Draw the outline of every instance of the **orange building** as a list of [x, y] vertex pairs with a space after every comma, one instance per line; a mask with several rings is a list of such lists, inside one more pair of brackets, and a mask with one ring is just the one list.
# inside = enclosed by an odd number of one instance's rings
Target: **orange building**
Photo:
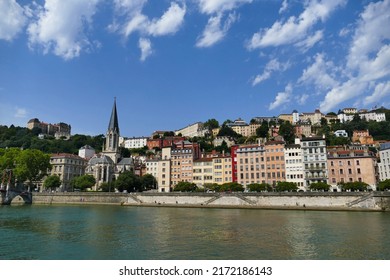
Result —
[[364, 182], [370, 185], [372, 189], [375, 189], [378, 178], [378, 173], [377, 160], [373, 153], [370, 152], [366, 146], [348, 146], [346, 147], [331, 147], [327, 149], [329, 182], [335, 190], [338, 183], [347, 182]]
[[266, 159], [267, 177], [266, 183], [273, 185], [280, 181], [285, 181], [285, 166], [284, 151], [284, 147], [285, 143], [282, 141], [270, 141], [265, 144]]

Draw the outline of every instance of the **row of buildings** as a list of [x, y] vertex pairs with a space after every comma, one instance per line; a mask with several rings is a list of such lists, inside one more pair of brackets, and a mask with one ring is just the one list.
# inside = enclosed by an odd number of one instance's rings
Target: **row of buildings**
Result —
[[161, 148], [161, 152], [157, 153], [152, 158], [122, 158], [119, 152], [120, 142], [120, 137], [116, 103], [114, 103], [102, 153], [96, 154], [91, 147], [86, 146], [81, 149], [79, 155], [59, 154], [52, 156], [52, 174], [59, 175], [63, 183], [62, 190], [70, 190], [70, 182], [73, 177], [85, 174], [93, 175], [97, 183], [93, 190], [98, 190], [104, 182], [109, 184], [124, 171], [133, 171], [139, 175], [152, 174], [157, 180], [158, 184], [157, 188], [161, 192], [170, 192], [181, 181], [192, 182], [201, 187], [207, 184], [221, 184], [231, 182], [237, 182], [245, 186], [255, 183], [265, 183], [273, 185], [280, 181], [287, 181], [296, 183], [301, 190], [307, 190], [311, 183], [324, 182], [331, 185], [333, 191], [339, 191], [338, 183], [359, 181], [369, 184], [374, 190], [378, 181], [390, 178], [390, 143], [384, 144], [381, 150], [380, 164], [375, 156], [366, 145], [355, 145], [331, 147], [327, 147], [324, 137], [309, 137], [297, 138], [295, 144], [287, 145], [282, 141], [270, 141], [253, 145], [232, 145], [230, 154], [213, 152], [209, 153], [202, 152], [198, 143], [191, 143], [182, 136], [159, 138], [154, 139], [155, 147]]

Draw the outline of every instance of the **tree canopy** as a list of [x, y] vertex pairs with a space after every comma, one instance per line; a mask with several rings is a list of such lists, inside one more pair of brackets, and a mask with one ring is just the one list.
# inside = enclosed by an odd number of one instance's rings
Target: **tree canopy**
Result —
[[213, 118], [214, 119], [210, 119], [206, 121], [203, 125], [204, 125], [204, 128], [211, 130], [219, 127], [219, 122], [217, 120]]
[[91, 175], [83, 175], [81, 176], [80, 176], [73, 178], [71, 183], [73, 187], [82, 190], [80, 191], [84, 191], [90, 188], [96, 184], [96, 182], [95, 178]]
[[132, 172], [130, 171], [125, 171], [119, 175], [114, 184], [117, 189], [121, 192], [125, 190], [128, 192], [133, 192], [142, 191], [141, 179]]
[[8, 149], [0, 149], [0, 171], [2, 174], [4, 170], [8, 169], [12, 170], [13, 176], [13, 184], [16, 180], [20, 183], [27, 183], [31, 187], [35, 183], [39, 181], [48, 174], [47, 173], [51, 168], [50, 159], [50, 155], [44, 153], [38, 150], [32, 149], [23, 150], [16, 148], [10, 148]]
[[59, 176], [55, 175], [52, 175], [45, 178], [43, 185], [45, 189], [48, 189], [55, 190], [61, 186], [61, 181]]
[[258, 184], [260, 183], [255, 183], [247, 185], [247, 188], [252, 192], [261, 192], [268, 191], [268, 192], [272, 191], [272, 189], [271, 185], [264, 183]]
[[378, 191], [381, 191], [390, 190], [390, 179], [387, 179], [379, 182], [377, 187]]
[[277, 182], [275, 189], [278, 192], [294, 192], [298, 190], [297, 184], [293, 182]]
[[311, 183], [310, 187], [309, 188], [310, 190], [315, 191], [329, 191], [329, 190], [331, 186], [329, 184], [322, 182], [318, 182], [316, 183]]
[[369, 185], [367, 183], [363, 182], [347, 182], [345, 183], [339, 183], [339, 187], [340, 186], [342, 191], [349, 191], [353, 192], [358, 191], [365, 191], [367, 190]]

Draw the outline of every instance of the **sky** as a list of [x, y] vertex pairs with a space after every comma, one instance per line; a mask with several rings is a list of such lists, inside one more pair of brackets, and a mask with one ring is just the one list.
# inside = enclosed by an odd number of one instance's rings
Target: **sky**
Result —
[[32, 117], [50, 123], [66, 122], [72, 126], [72, 134], [98, 135], [106, 133], [113, 104], [116, 97], [121, 135], [127, 137], [149, 136], [156, 130], [174, 131], [195, 123], [214, 118], [221, 122], [241, 118], [248, 122], [255, 116], [277, 116], [282, 113], [309, 112], [319, 109], [324, 113], [335, 112], [346, 107], [371, 109], [382, 106], [390, 108], [390, 0], [373, 1], [357, 0], [112, 0], [40, 0], [32, 1], [0, 0], [0, 125], [25, 126]]

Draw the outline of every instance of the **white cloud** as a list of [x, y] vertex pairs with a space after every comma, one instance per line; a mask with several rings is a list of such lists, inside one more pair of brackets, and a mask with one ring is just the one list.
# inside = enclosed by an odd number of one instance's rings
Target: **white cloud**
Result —
[[[273, 27], [263, 29], [253, 35], [248, 45], [249, 49], [263, 48], [264, 47], [285, 45], [299, 42], [306, 39], [314, 25], [320, 21], [325, 21], [334, 10], [346, 3], [346, 0], [317, 1], [313, 0], [307, 2], [305, 9], [298, 17], [292, 16], [285, 22], [277, 21], [271, 26]], [[317, 36], [313, 39], [318, 39], [318, 33]]]
[[390, 82], [385, 82], [387, 83], [380, 83], [376, 86], [372, 95], [368, 96], [364, 99], [364, 105], [373, 104], [377, 102], [387, 96], [390, 95]]
[[325, 98], [321, 103], [321, 109], [325, 111], [334, 108], [342, 102], [352, 99], [367, 93], [370, 88], [375, 88], [374, 93], [363, 100], [365, 104], [373, 103], [374, 98], [382, 98], [387, 96], [387, 84], [383, 81], [390, 78], [390, 44], [388, 44], [390, 37], [390, 29], [385, 27], [390, 26], [390, 17], [388, 16], [390, 11], [390, 0], [385, 0], [378, 2], [368, 4], [362, 13], [353, 37], [345, 67], [350, 78], [340, 85], [332, 89], [326, 94]]
[[133, 32], [138, 31], [143, 31], [147, 30], [148, 23], [148, 19], [145, 15], [141, 14], [136, 14], [127, 22], [122, 31], [122, 34], [126, 37], [130, 36]]
[[210, 18], [207, 25], [204, 30], [202, 34], [198, 39], [196, 45], [198, 47], [209, 47], [215, 44], [223, 39], [226, 35], [231, 26], [236, 20], [237, 18], [235, 14], [230, 14], [222, 27], [222, 25], [221, 20], [222, 22], [222, 14]]
[[145, 61], [147, 57], [149, 57], [152, 53], [153, 52], [152, 50], [151, 41], [148, 39], [144, 38], [140, 38], [139, 41], [139, 47], [141, 50], [141, 56], [140, 60], [143, 61]]
[[299, 78], [298, 83], [314, 84], [319, 91], [328, 90], [339, 85], [335, 78], [331, 76], [328, 72], [332, 71], [336, 68], [332, 62], [325, 61], [325, 56], [322, 52], [321, 54], [316, 54], [314, 63], [306, 68], [303, 72], [302, 76]]
[[155, 18], [151, 20], [145, 15], [142, 12], [143, 8], [147, 1], [143, 0], [138, 0], [134, 2], [127, 0], [118, 0], [115, 2], [116, 18], [112, 24], [108, 27], [111, 32], [118, 32], [127, 37], [135, 32], [139, 32], [143, 36], [152, 36], [156, 37], [174, 34], [180, 29], [184, 22], [184, 17], [186, 13], [186, 7], [184, 3], [182, 7], [173, 1], [167, 11], [159, 18]]
[[163, 15], [160, 19], [153, 19], [148, 28], [149, 34], [153, 36], [161, 36], [176, 33], [180, 28], [183, 23], [186, 12], [186, 6], [181, 7], [176, 3], [171, 3], [170, 7]]
[[305, 52], [310, 49], [317, 43], [321, 41], [323, 37], [323, 31], [321, 30], [317, 30], [314, 35], [310, 36], [303, 40], [295, 44], [298, 47], [304, 52]]
[[147, 2], [149, 0], [114, 0], [114, 5], [115, 11], [117, 15], [130, 15], [138, 13], [140, 13]]
[[336, 107], [339, 104], [354, 97], [361, 95], [363, 91], [367, 88], [367, 83], [362, 82], [355, 78], [349, 80], [341, 85], [335, 87], [330, 90], [326, 95], [324, 100], [320, 103], [320, 107], [321, 111], [330, 111]]
[[237, 21], [238, 17], [234, 12], [228, 15], [226, 20], [222, 25], [222, 19], [227, 11], [233, 10], [244, 4], [250, 3], [254, 0], [197, 0], [200, 12], [208, 15], [212, 15], [209, 19], [207, 24], [202, 34], [198, 38], [196, 44], [197, 47], [210, 47], [220, 41], [226, 36], [228, 31], [235, 22]]
[[74, 0], [70, 1], [52, 0], [46, 0], [44, 7], [39, 12], [37, 20], [29, 25], [28, 30], [30, 47], [37, 46], [42, 46], [45, 54], [51, 52], [67, 60], [72, 59], [79, 56], [81, 52], [86, 50], [92, 46], [92, 44], [85, 34], [85, 29], [91, 26], [92, 22], [92, 18], [96, 11], [99, 0]]
[[251, 3], [253, 0], [198, 0], [198, 5], [201, 12], [205, 14], [209, 14], [220, 13], [231, 10], [235, 9], [239, 6], [243, 4]]
[[13, 104], [11, 104], [4, 102], [0, 102], [0, 125], [5, 125], [9, 126], [11, 125], [25, 127], [27, 122], [28, 112], [25, 108], [22, 108]]
[[24, 9], [14, 0], [0, 0], [0, 39], [4, 40], [9, 41], [13, 40], [17, 34], [21, 32], [26, 22], [27, 18], [24, 13]]
[[302, 94], [301, 96], [297, 96], [296, 99], [299, 105], [305, 105], [306, 102], [309, 97], [309, 95], [307, 94]]
[[280, 9], [279, 10], [279, 14], [280, 14], [287, 10], [288, 6], [288, 2], [289, 1], [285, 0], [282, 2], [282, 5]]
[[17, 118], [26, 118], [27, 114], [27, 110], [23, 108], [16, 107], [15, 110], [15, 112], [14, 117]]
[[272, 102], [269, 106], [269, 110], [272, 110], [282, 105], [290, 102], [291, 101], [292, 89], [292, 85], [290, 84], [289, 83], [286, 87], [284, 92], [279, 92], [275, 98], [274, 102]]
[[352, 45], [348, 57], [348, 67], [352, 69], [356, 69], [360, 68], [361, 63], [359, 62], [368, 60], [371, 54], [378, 51], [382, 48], [384, 40], [390, 39], [390, 28], [385, 28], [390, 26], [390, 19], [389, 15], [390, 11], [390, 0], [385, 0], [377, 3], [370, 3], [362, 14], [358, 27], [355, 32]]
[[341, 37], [345, 37], [352, 31], [348, 28], [342, 28], [339, 33], [339, 36]]
[[282, 72], [286, 70], [290, 67], [290, 63], [288, 62], [284, 63], [280, 63], [277, 59], [271, 59], [273, 60], [269, 61], [265, 67], [264, 71], [262, 74], [258, 75], [253, 79], [252, 86], [254, 86], [270, 78], [273, 72], [279, 71], [277, 72]]

